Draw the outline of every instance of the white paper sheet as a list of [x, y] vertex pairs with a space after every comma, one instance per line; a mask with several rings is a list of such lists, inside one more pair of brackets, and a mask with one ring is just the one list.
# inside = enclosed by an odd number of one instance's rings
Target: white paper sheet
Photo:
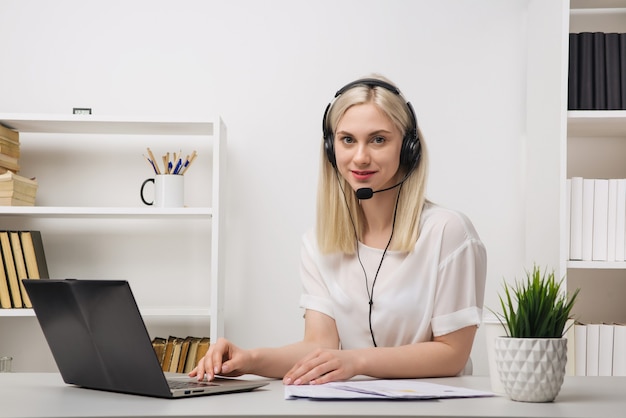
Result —
[[426, 382], [416, 379], [396, 379], [392, 380], [373, 380], [334, 382], [321, 385], [285, 385], [285, 399], [309, 398], [314, 399], [432, 399], [478, 397], [485, 397], [494, 396], [495, 393]]

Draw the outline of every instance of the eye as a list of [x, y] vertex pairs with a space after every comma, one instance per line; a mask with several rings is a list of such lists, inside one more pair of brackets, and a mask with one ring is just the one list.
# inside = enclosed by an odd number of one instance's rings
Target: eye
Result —
[[371, 141], [376, 144], [382, 144], [387, 141], [386, 140], [385, 137], [381, 136], [374, 136]]
[[348, 136], [344, 136], [340, 138], [340, 141], [345, 144], [349, 144], [354, 143], [354, 139], [352, 137]]

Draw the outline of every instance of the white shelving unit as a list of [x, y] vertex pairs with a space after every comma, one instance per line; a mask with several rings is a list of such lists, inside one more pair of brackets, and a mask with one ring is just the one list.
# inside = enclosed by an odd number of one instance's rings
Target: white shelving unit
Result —
[[[565, 187], [565, 179], [577, 176], [587, 178], [626, 178], [626, 110], [613, 110], [611, 111], [567, 111], [567, 131], [565, 147], [565, 177], [562, 181], [563, 191]], [[562, 222], [561, 241], [561, 253], [565, 261], [568, 289], [581, 288], [579, 300], [574, 309], [577, 316], [582, 322], [626, 322], [626, 308], [623, 304], [623, 296], [626, 292], [626, 262], [580, 261], [568, 260], [569, 236], [568, 225]], [[570, 4], [569, 19], [569, 30], [562, 36], [567, 37], [568, 33], [591, 32], [626, 32], [626, 0], [572, 0]], [[563, 76], [566, 83], [568, 74], [565, 67]]]
[[[226, 127], [219, 117], [203, 120], [113, 117], [88, 115], [0, 114], [0, 123], [20, 132], [22, 175], [35, 176], [40, 180], [36, 207], [0, 207], [0, 220], [4, 229], [41, 229], [51, 276], [88, 278], [119, 277], [129, 280], [143, 316], [173, 318], [197, 317], [210, 323], [210, 336], [213, 341], [224, 334], [223, 304], [224, 274], [224, 220], [223, 213], [226, 149]], [[140, 203], [138, 194], [141, 181], [153, 175], [142, 156], [148, 146], [157, 152], [198, 149], [199, 157], [185, 176], [185, 208], [153, 208]], [[32, 309], [0, 309], [0, 321], [15, 317], [33, 316]]]

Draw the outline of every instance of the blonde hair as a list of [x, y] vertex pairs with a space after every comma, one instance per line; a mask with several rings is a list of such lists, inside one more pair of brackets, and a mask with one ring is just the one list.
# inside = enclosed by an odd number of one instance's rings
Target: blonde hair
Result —
[[[363, 211], [351, 187], [339, 174], [328, 159], [325, 147], [322, 141], [320, 171], [317, 196], [317, 213], [316, 232], [319, 249], [323, 253], [341, 252], [347, 254], [356, 254], [357, 240], [361, 239], [365, 224]], [[419, 236], [419, 223], [425, 200], [425, 191], [428, 168], [428, 155], [421, 131], [417, 127], [417, 131], [421, 145], [421, 156], [418, 164], [401, 186], [392, 241], [389, 250], [412, 251]], [[413, 117], [403, 97], [383, 87], [363, 85], [357, 85], [342, 93], [329, 107], [326, 117], [328, 128], [334, 133], [340, 119], [350, 107], [358, 104], [373, 103], [388, 116], [404, 135], [414, 126]], [[380, 75], [367, 78], [375, 78], [394, 85]], [[404, 177], [406, 173], [401, 166], [398, 175]]]

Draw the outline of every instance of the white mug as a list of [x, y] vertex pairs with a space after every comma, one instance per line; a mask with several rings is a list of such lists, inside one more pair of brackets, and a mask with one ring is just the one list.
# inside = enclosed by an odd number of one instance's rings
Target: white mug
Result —
[[[140, 197], [144, 204], [159, 207], [184, 207], [184, 175], [165, 174], [155, 175], [155, 178], [146, 179], [142, 184], [140, 191]], [[154, 183], [154, 202], [148, 202], [144, 196], [144, 190], [147, 183]]]

